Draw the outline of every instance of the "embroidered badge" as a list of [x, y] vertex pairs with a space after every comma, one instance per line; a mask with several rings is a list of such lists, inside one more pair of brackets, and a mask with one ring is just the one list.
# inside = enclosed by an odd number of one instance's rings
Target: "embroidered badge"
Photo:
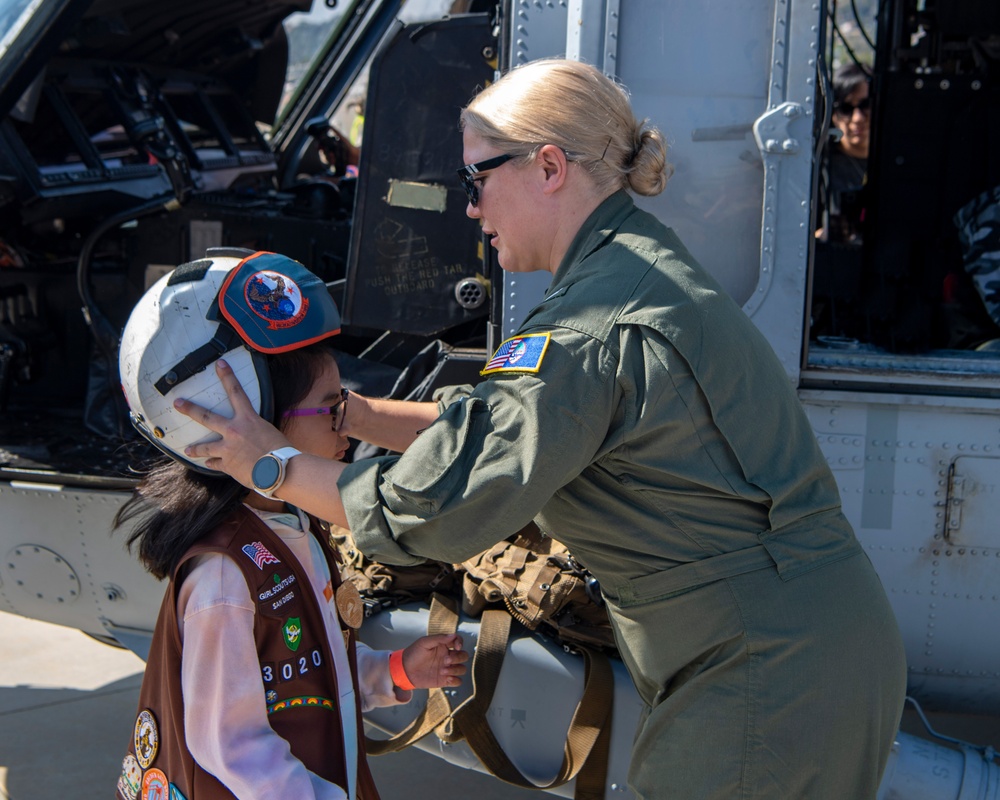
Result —
[[169, 795], [168, 781], [165, 774], [159, 769], [150, 769], [143, 775], [141, 800], [169, 800]]
[[331, 700], [327, 698], [318, 696], [301, 696], [287, 699], [268, 706], [267, 710], [268, 714], [299, 707], [311, 707], [320, 708], [328, 710], [334, 710], [335, 706]]
[[511, 338], [501, 344], [494, 355], [488, 362], [480, 374], [484, 376], [497, 373], [506, 372], [538, 373], [550, 339], [550, 333], [540, 333], [538, 334], [528, 334]]
[[267, 691], [265, 696], [267, 704], [271, 704], [277, 701], [278, 695], [276, 691], [272, 689]]
[[[266, 601], [279, 594], [295, 583], [296, 579], [292, 573], [282, 580], [278, 574], [273, 574], [273, 585], [267, 588], [261, 588], [258, 595], [259, 601]], [[243, 550], [250, 546], [248, 544]]]
[[142, 771], [135, 757], [130, 753], [125, 756], [122, 763], [122, 771], [118, 781], [117, 790], [128, 800], [136, 800], [141, 785]]
[[360, 628], [364, 615], [364, 604], [360, 594], [354, 584], [349, 580], [343, 582], [336, 591], [335, 600], [339, 616], [349, 628], [356, 629]]
[[301, 623], [299, 617], [288, 618], [282, 630], [286, 646], [293, 652], [297, 650], [301, 642], [302, 634]]
[[248, 306], [260, 317], [267, 320], [269, 328], [273, 329], [293, 327], [303, 320], [308, 309], [308, 299], [304, 298], [300, 289], [291, 278], [276, 272], [264, 270], [256, 272], [248, 278], [244, 286], [244, 293]]
[[188, 800], [183, 794], [176, 786], [175, 784], [171, 783], [169, 785], [169, 800]]
[[259, 569], [263, 570], [265, 564], [276, 564], [281, 563], [261, 542], [255, 542], [245, 545], [240, 549], [254, 562]]
[[134, 729], [134, 749], [139, 765], [144, 769], [148, 769], [154, 760], [158, 751], [158, 730], [155, 718], [150, 710], [144, 709], [137, 717]]

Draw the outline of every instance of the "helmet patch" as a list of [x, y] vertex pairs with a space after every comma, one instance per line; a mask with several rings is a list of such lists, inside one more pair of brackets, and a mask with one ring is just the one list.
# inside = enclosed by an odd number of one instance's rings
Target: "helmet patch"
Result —
[[298, 262], [278, 254], [261, 251], [248, 256], [227, 277], [220, 291], [218, 299], [220, 313], [232, 326], [246, 345], [258, 352], [273, 354], [285, 352], [303, 347], [340, 332], [339, 312], [324, 282]]
[[247, 304], [256, 315], [267, 321], [269, 328], [273, 330], [290, 327], [299, 324], [305, 317], [309, 304], [296, 283], [289, 277], [270, 270], [257, 271], [247, 279], [244, 288], [244, 292]]

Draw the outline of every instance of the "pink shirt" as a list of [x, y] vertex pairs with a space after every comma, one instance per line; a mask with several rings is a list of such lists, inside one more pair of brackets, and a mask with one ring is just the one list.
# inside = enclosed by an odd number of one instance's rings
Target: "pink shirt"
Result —
[[[349, 787], [336, 786], [313, 773], [291, 754], [287, 741], [274, 732], [267, 719], [265, 693], [254, 638], [255, 607], [243, 573], [231, 559], [221, 554], [210, 554], [194, 558], [193, 568], [179, 591], [177, 613], [182, 643], [182, 691], [184, 699], [186, 740], [193, 758], [242, 800], [273, 800], [276, 796], [308, 800], [348, 800], [354, 798], [354, 770]], [[294, 515], [269, 513], [252, 509], [286, 544], [307, 572], [325, 620], [331, 659], [336, 666], [348, 764], [355, 768], [359, 744], [354, 723], [355, 698], [345, 646], [330, 588], [331, 578], [318, 543], [304, 531], [301, 515], [297, 524]], [[357, 653], [362, 710], [399, 703], [389, 673], [389, 651], [375, 651], [359, 642]]]

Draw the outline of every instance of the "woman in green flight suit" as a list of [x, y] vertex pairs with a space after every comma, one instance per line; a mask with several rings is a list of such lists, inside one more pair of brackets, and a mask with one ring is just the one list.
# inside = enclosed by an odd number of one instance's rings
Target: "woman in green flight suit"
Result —
[[[878, 578], [841, 511], [838, 490], [791, 384], [764, 337], [665, 225], [635, 207], [627, 189], [646, 196], [662, 192], [669, 174], [661, 133], [636, 119], [624, 90], [592, 67], [566, 60], [541, 60], [515, 69], [477, 96], [462, 113], [468, 214], [479, 220], [503, 270], [547, 270], [554, 276], [546, 296], [487, 364], [482, 384], [441, 392], [437, 403], [407, 403], [352, 395], [344, 427], [349, 435], [404, 453], [346, 465], [297, 454], [273, 495], [351, 529], [360, 548], [375, 560], [406, 565], [427, 558], [458, 562], [512, 534], [530, 520], [569, 547], [601, 582], [624, 661], [647, 708], [634, 745], [629, 784], [640, 798], [827, 798], [835, 800], [874, 798], [899, 721], [906, 687], [902, 639]], [[254, 464], [288, 442], [253, 414], [230, 370], [220, 368], [236, 412], [230, 421], [182, 400], [177, 407], [223, 437], [189, 450], [252, 487]]]

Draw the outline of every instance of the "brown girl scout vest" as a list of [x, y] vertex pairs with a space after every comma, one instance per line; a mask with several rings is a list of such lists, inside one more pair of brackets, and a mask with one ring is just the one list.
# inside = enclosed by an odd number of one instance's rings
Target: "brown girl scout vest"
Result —
[[[181, 644], [176, 614], [177, 597], [189, 560], [197, 555], [216, 552], [228, 554], [241, 568], [256, 604], [254, 632], [269, 720], [273, 729], [289, 743], [292, 754], [314, 773], [347, 789], [347, 776], [335, 669], [329, 653], [323, 618], [307, 574], [280, 538], [254, 514], [241, 507], [233, 517], [188, 551], [175, 568], [159, 613], [139, 697], [137, 718], [117, 786], [116, 800], [234, 800], [235, 796], [224, 785], [195, 762], [186, 745], [181, 680]], [[357, 760], [357, 800], [380, 800], [361, 747]], [[356, 697], [359, 696], [355, 632], [341, 618]], [[328, 562], [334, 590], [340, 586], [340, 575], [336, 558], [322, 534], [318, 538]], [[358, 703], [355, 721], [359, 744], [365, 742]], [[329, 527], [313, 521], [313, 528], [323, 531]]]

